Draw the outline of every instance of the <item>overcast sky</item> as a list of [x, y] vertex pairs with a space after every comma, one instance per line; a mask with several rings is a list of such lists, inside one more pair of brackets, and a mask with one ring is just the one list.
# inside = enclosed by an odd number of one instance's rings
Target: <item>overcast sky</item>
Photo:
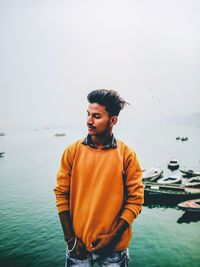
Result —
[[0, 125], [9, 125], [28, 124], [41, 125], [65, 123], [76, 123], [85, 120], [87, 107], [86, 96], [91, 90], [100, 88], [115, 89], [132, 105], [123, 112], [123, 120], [136, 120], [153, 119], [191, 113], [200, 111], [200, 4], [199, 0], [98, 0], [54, 0], [0, 0]]

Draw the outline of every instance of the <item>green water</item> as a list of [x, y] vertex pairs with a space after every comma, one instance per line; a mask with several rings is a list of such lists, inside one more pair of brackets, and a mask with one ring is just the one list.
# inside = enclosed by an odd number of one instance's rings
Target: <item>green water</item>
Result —
[[[53, 191], [56, 182], [55, 177], [62, 152], [67, 145], [84, 133], [77, 129], [66, 129], [66, 137], [58, 138], [54, 137], [55, 130], [41, 130], [37, 131], [20, 129], [14, 131], [8, 130], [5, 137], [0, 138], [0, 150], [6, 152], [4, 157], [0, 158], [0, 234], [0, 267], [43, 267], [64, 266], [65, 248], [60, 224], [55, 206], [55, 199]], [[200, 256], [199, 252], [200, 244], [200, 220], [199, 215], [188, 215], [175, 207], [144, 206], [142, 212], [133, 225], [133, 237], [130, 248], [130, 266], [143, 267], [177, 266], [184, 267], [200, 267]], [[142, 166], [148, 167], [156, 164], [165, 169], [167, 162], [171, 156], [175, 156], [181, 164], [190, 168], [197, 168], [199, 163], [199, 137], [200, 129], [188, 127], [182, 128], [155, 128], [150, 131], [136, 133], [132, 131], [118, 130], [117, 134], [134, 147], [138, 153]], [[174, 139], [178, 130], [183, 131], [191, 138], [187, 144], [177, 143]]]

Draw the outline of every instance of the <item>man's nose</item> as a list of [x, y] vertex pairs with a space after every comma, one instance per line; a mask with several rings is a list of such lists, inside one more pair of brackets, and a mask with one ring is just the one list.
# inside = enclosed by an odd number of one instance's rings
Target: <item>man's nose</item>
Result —
[[88, 116], [87, 119], [87, 124], [93, 124], [93, 120], [92, 116]]

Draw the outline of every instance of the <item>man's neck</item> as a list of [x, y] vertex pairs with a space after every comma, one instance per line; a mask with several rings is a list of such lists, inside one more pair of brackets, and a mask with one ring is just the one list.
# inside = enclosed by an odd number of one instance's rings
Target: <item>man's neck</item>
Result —
[[107, 144], [112, 136], [112, 132], [104, 136], [91, 136], [91, 140], [93, 144], [95, 147], [100, 149], [104, 147], [105, 145], [106, 144]]

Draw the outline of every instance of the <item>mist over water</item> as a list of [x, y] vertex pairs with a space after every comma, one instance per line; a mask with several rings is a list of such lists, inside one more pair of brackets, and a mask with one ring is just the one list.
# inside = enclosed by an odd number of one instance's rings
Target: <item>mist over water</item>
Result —
[[[5, 151], [5, 155], [0, 158], [0, 179], [1, 183], [0, 206], [0, 266], [9, 267], [64, 266], [65, 245], [60, 224], [55, 205], [55, 198], [53, 190], [56, 183], [56, 174], [59, 166], [62, 153], [67, 146], [79, 138], [83, 138], [87, 133], [85, 128], [82, 126], [63, 129], [51, 129], [42, 130], [26, 129], [8, 130], [5, 136], [0, 138], [0, 145], [1, 151]], [[192, 216], [186, 214], [175, 206], [144, 206], [142, 212], [133, 224], [133, 237], [130, 247], [130, 266], [143, 267], [148, 266], [199, 267], [199, 252], [200, 243], [199, 239], [200, 219], [197, 214]], [[181, 167], [200, 171], [200, 147], [199, 143], [200, 127], [183, 126], [145, 125], [136, 128], [132, 125], [116, 127], [114, 132], [117, 138], [122, 139], [136, 151], [143, 169], [153, 166], [160, 166], [164, 171], [164, 175], [168, 175], [167, 162], [174, 156], [179, 162]], [[188, 136], [188, 142], [175, 141], [175, 136]], [[65, 132], [67, 136], [59, 137], [53, 135], [58, 132]]]

